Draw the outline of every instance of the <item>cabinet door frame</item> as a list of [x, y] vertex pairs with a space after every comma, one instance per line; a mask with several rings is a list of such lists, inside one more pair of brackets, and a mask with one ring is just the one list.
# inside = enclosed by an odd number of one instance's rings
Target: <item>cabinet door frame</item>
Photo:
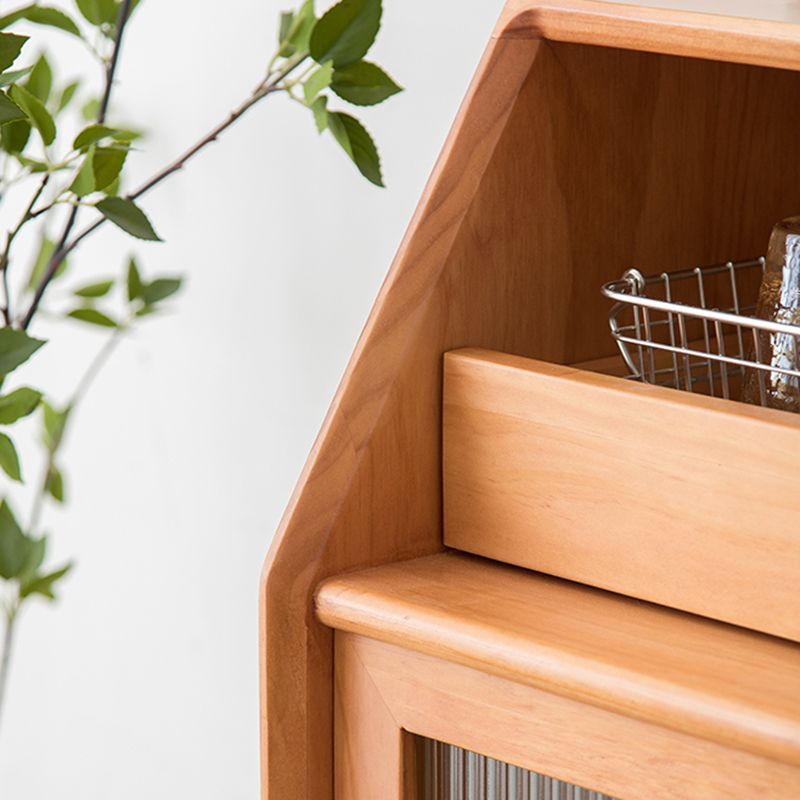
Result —
[[736, 749], [481, 672], [474, 669], [358, 635], [337, 631], [335, 635], [335, 719], [334, 764], [336, 800], [413, 800], [417, 794], [418, 774], [413, 734], [443, 741], [502, 761], [627, 800], [669, 800], [690, 795], [710, 800], [751, 797], [781, 798], [800, 795], [800, 768]]

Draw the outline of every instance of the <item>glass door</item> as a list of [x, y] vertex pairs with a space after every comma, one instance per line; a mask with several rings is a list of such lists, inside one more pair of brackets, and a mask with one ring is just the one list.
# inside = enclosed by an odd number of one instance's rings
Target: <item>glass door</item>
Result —
[[499, 761], [452, 745], [422, 737], [415, 737], [419, 772], [418, 800], [615, 800], [607, 795]]

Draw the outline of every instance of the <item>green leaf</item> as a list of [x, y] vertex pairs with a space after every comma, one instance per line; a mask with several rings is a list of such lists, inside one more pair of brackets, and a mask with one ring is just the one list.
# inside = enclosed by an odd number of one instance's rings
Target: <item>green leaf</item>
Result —
[[44, 236], [40, 240], [39, 247], [27, 283], [27, 289], [32, 290], [38, 285], [55, 250], [55, 242]]
[[85, 102], [81, 109], [81, 115], [86, 120], [92, 120], [97, 118], [100, 106], [100, 101], [96, 98], [91, 98]]
[[367, 52], [374, 41], [380, 26], [382, 7], [381, 0], [342, 0], [324, 14], [315, 25], [311, 34], [309, 46], [312, 58], [320, 64], [332, 59], [337, 68], [360, 60]]
[[29, 37], [8, 33], [0, 33], [0, 72], [4, 71], [11, 66], [18, 56], [23, 46]]
[[19, 458], [15, 447], [12, 441], [7, 435], [0, 433], [0, 468], [13, 480], [21, 482], [21, 476]]
[[144, 212], [132, 201], [126, 198], [116, 197], [107, 197], [95, 205], [107, 219], [131, 235], [138, 238], [151, 241], [162, 241], [155, 232]]
[[82, 38], [80, 30], [72, 18], [62, 11], [56, 8], [39, 6], [34, 6], [29, 9], [25, 15], [25, 19], [36, 24], [48, 26], [62, 30], [79, 38]]
[[118, 133], [117, 129], [112, 128], [99, 124], [91, 124], [83, 129], [76, 137], [73, 143], [73, 150], [82, 150], [104, 138], [112, 137], [114, 134]]
[[278, 39], [278, 44], [283, 45], [288, 39], [288, 35], [294, 19], [294, 13], [290, 11], [288, 12], [281, 12], [280, 15]]
[[[39, 248], [31, 269], [28, 280], [27, 285], [28, 290], [33, 290], [38, 284], [43, 276], [51, 258], [55, 250], [55, 243], [45, 236], [40, 239]], [[65, 258], [59, 266], [54, 276], [54, 280], [60, 278], [65, 272], [68, 266], [68, 260]]]
[[105, 189], [113, 183], [119, 176], [127, 156], [127, 150], [116, 148], [108, 148], [98, 147], [95, 151], [93, 161], [93, 165], [95, 180], [95, 188], [99, 191]]
[[63, 503], [65, 498], [64, 487], [64, 482], [63, 475], [57, 467], [53, 466], [49, 473], [46, 486], [46, 491], [58, 502]]
[[76, 4], [80, 12], [86, 21], [93, 25], [98, 26], [104, 23], [113, 21], [115, 5], [114, 0], [76, 0]]
[[70, 186], [69, 190], [79, 197], [83, 197], [95, 191], [96, 187], [94, 168], [94, 147], [90, 146], [85, 157]]
[[328, 112], [328, 124], [332, 133], [341, 146], [356, 165], [362, 175], [375, 185], [383, 187], [379, 155], [376, 147], [370, 135], [361, 123], [353, 117], [341, 112]]
[[58, 114], [69, 105], [80, 86], [80, 80], [75, 80], [65, 85], [60, 94], [56, 106]]
[[34, 67], [30, 66], [23, 69], [10, 71], [0, 74], [0, 89], [19, 81], [22, 77], [23, 78], [31, 72]]
[[45, 105], [48, 101], [52, 87], [53, 75], [52, 70], [45, 54], [41, 54], [35, 64], [24, 86]]
[[26, 542], [25, 547], [26, 551], [23, 563], [18, 576], [21, 582], [23, 582], [33, 577], [43, 562], [46, 554], [47, 539], [44, 537], [37, 539], [25, 536]]
[[14, 154], [20, 164], [29, 168], [32, 173], [42, 173], [52, 169], [52, 171], [59, 171], [65, 168], [59, 167], [54, 167], [46, 162], [28, 158], [20, 154]]
[[23, 363], [46, 342], [31, 337], [23, 331], [6, 327], [0, 329], [0, 375], [6, 375]]
[[335, 70], [332, 77], [331, 88], [341, 98], [356, 105], [369, 106], [378, 104], [402, 90], [388, 75], [382, 68], [370, 62], [364, 61], [358, 61]]
[[287, 42], [293, 53], [285, 53], [285, 55], [290, 55], [298, 51], [307, 51], [309, 47], [309, 41], [311, 34], [316, 22], [316, 17], [314, 11], [314, 4], [313, 0], [305, 0], [305, 1], [293, 19], [287, 35]]
[[334, 73], [332, 61], [327, 61], [308, 77], [303, 86], [303, 90], [306, 103], [310, 105], [321, 91], [322, 91], [330, 85]]
[[132, 256], [129, 261], [127, 276], [127, 292], [128, 300], [131, 301], [142, 297], [143, 285], [135, 259]]
[[16, 578], [23, 573], [27, 564], [31, 563], [31, 540], [23, 532], [6, 500], [3, 500], [0, 506], [0, 577], [9, 580]]
[[69, 405], [60, 411], [56, 409], [47, 402], [43, 400], [41, 403], [43, 414], [44, 442], [49, 452], [54, 453], [60, 445], [70, 413]]
[[121, 129], [117, 129], [112, 136], [120, 145], [129, 148], [131, 142], [141, 138], [144, 136], [144, 132], [140, 130], [136, 130], [131, 128], [125, 128]]
[[31, 126], [26, 120], [22, 120], [4, 125], [0, 129], [0, 144], [5, 152], [16, 154], [23, 151], [28, 141], [31, 131]]
[[142, 288], [141, 296], [146, 306], [150, 306], [167, 298], [175, 293], [181, 288], [182, 282], [182, 278], [178, 277], [156, 279]]
[[159, 307], [149, 306], [143, 306], [135, 311], [135, 317], [143, 317], [155, 314], [159, 311]]
[[0, 29], [6, 28], [18, 20], [23, 19], [34, 23], [59, 29], [81, 38], [80, 30], [73, 20], [64, 12], [56, 8], [34, 5], [30, 5], [0, 18]]
[[325, 96], [320, 96], [310, 105], [318, 132], [321, 133], [328, 127], [328, 113], [327, 108], [328, 98]]
[[26, 114], [4, 93], [0, 91], [0, 126], [4, 126], [12, 122], [26, 119]]
[[0, 424], [11, 424], [18, 420], [31, 414], [37, 407], [41, 399], [41, 393], [28, 387], [21, 387], [4, 396], [0, 396]]
[[91, 307], [82, 307], [74, 309], [67, 314], [68, 317], [91, 324], [103, 327], [109, 327], [113, 328], [117, 327], [117, 322], [102, 312]]
[[103, 281], [86, 285], [74, 291], [74, 295], [85, 298], [96, 298], [104, 296], [113, 288], [114, 280], [105, 280]]
[[54, 140], [56, 133], [56, 128], [52, 117], [40, 100], [25, 88], [15, 83], [9, 90], [12, 99], [26, 114], [30, 122], [39, 132], [45, 145], [50, 145]]
[[110, 184], [103, 189], [104, 193], [108, 196], [118, 196], [120, 193], [121, 180], [121, 176], [117, 176], [117, 178]]
[[38, 594], [43, 596], [50, 600], [55, 600], [53, 586], [71, 570], [73, 564], [68, 564], [63, 567], [51, 573], [44, 575], [37, 575], [27, 580], [21, 582], [20, 589], [20, 597], [25, 598], [33, 594]]

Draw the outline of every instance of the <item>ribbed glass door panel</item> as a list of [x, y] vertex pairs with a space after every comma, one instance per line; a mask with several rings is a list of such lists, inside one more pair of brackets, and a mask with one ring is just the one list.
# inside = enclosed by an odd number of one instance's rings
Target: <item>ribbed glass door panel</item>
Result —
[[419, 776], [419, 800], [615, 800], [607, 795], [514, 766], [458, 747], [418, 736], [418, 757], [421, 761]]

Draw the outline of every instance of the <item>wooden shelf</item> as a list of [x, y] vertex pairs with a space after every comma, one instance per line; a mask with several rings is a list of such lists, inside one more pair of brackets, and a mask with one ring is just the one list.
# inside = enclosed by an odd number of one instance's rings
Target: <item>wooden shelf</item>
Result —
[[800, 550], [796, 524], [795, 455], [800, 449], [800, 418], [796, 415], [484, 350], [465, 349], [445, 355], [443, 443], [444, 543], [450, 547], [800, 642]]
[[318, 617], [330, 627], [393, 644], [678, 731], [793, 765], [800, 765], [800, 647], [788, 641], [465, 554], [449, 552], [331, 578], [322, 583], [315, 598]]

